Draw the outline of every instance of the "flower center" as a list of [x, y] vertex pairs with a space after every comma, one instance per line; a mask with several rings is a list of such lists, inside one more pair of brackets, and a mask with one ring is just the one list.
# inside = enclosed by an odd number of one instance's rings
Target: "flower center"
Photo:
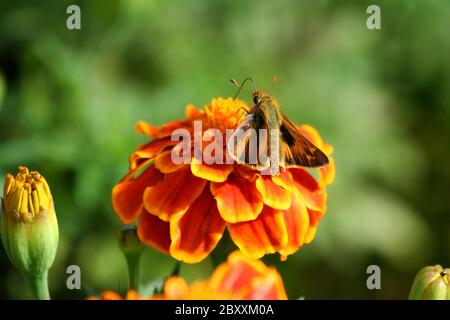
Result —
[[6, 212], [25, 222], [31, 222], [38, 213], [49, 207], [51, 200], [51, 194], [46, 181], [39, 173], [34, 171], [30, 172], [27, 167], [19, 167], [19, 172], [14, 179], [13, 175], [8, 174], [5, 182], [4, 193], [4, 201]]
[[233, 129], [237, 127], [244, 117], [246, 113], [244, 112], [249, 110], [248, 106], [244, 102], [240, 100], [229, 98], [226, 99], [222, 98], [217, 98], [212, 100], [211, 104], [205, 106], [206, 120], [204, 124], [204, 130], [213, 128], [219, 130], [224, 133], [226, 129]]

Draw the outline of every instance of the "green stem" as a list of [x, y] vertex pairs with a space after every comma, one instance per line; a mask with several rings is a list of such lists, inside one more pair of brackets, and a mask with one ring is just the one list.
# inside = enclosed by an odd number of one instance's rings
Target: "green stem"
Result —
[[139, 290], [140, 267], [140, 262], [141, 254], [136, 255], [128, 254], [125, 255], [126, 259], [128, 268], [128, 275], [129, 289], [133, 289], [137, 291]]
[[47, 271], [41, 274], [32, 276], [27, 276], [29, 275], [24, 276], [27, 283], [33, 294], [35, 299], [38, 300], [50, 300], [50, 297], [48, 287], [48, 273]]

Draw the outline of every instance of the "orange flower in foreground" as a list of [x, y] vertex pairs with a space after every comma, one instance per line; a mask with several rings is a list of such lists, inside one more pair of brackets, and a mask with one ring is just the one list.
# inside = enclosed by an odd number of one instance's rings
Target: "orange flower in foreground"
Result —
[[[113, 188], [112, 195], [113, 207], [123, 223], [131, 223], [138, 218], [138, 235], [142, 242], [187, 263], [197, 263], [209, 255], [227, 228], [233, 241], [246, 256], [257, 259], [267, 254], [279, 252], [283, 259], [295, 252], [305, 243], [311, 242], [315, 235], [317, 226], [326, 209], [326, 185], [332, 183], [335, 172], [333, 160], [330, 156], [333, 147], [324, 143], [318, 133], [313, 127], [306, 125], [299, 127], [301, 132], [330, 157], [330, 165], [318, 169], [317, 181], [308, 170], [301, 168], [291, 168], [281, 171], [279, 176], [263, 175], [247, 166], [238, 164], [209, 164], [206, 158], [201, 164], [191, 151], [192, 159], [191, 164], [174, 164], [170, 154], [178, 141], [171, 141], [171, 134], [176, 129], [187, 129], [193, 137], [195, 120], [201, 121], [203, 132], [211, 128], [219, 129], [225, 138], [225, 129], [234, 129], [243, 115], [242, 109], [250, 109], [240, 100], [217, 98], [200, 110], [191, 105], [186, 107], [186, 119], [171, 122], [158, 128], [144, 122], [139, 122], [136, 127], [137, 131], [150, 137], [151, 141], [140, 146], [129, 158], [129, 173]], [[209, 141], [203, 141], [203, 150], [207, 149]]]
[[227, 261], [219, 265], [208, 280], [195, 282], [190, 287], [181, 277], [175, 276], [170, 277], [164, 284], [164, 290], [163, 294], [154, 296], [153, 299], [188, 300], [205, 300], [210, 299], [233, 300], [285, 300], [287, 297], [282, 279], [278, 273], [274, 268], [267, 267], [262, 261], [250, 259], [246, 257], [238, 250], [230, 254]]
[[[191, 300], [285, 300], [287, 297], [281, 277], [275, 269], [267, 266], [261, 261], [257, 260], [252, 260], [246, 257], [240, 251], [235, 251], [229, 255], [228, 260], [217, 267], [209, 279], [202, 281], [198, 281], [189, 286], [184, 279], [178, 276], [172, 276], [164, 283], [163, 293], [145, 298], [140, 297], [133, 291], [129, 291], [124, 300], [141, 299]], [[116, 300], [122, 299], [117, 293], [110, 291], [105, 291], [100, 298], [90, 297], [87, 299]]]

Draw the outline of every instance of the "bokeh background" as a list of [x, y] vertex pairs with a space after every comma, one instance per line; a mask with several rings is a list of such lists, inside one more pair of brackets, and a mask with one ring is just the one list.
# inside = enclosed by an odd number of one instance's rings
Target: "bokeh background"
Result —
[[[126, 288], [126, 264], [117, 246], [117, 234], [121, 224], [111, 208], [111, 188], [127, 171], [129, 154], [146, 139], [134, 133], [134, 124], [142, 119], [157, 125], [183, 117], [185, 104], [205, 105], [213, 97], [234, 95], [237, 90], [228, 83], [230, 78], [254, 77], [259, 88], [269, 88], [273, 74], [280, 78], [272, 92], [291, 119], [298, 123], [311, 123], [335, 149], [337, 179], [329, 189], [329, 209], [319, 228], [317, 238], [282, 264], [276, 255], [263, 258], [267, 263], [276, 265], [283, 277], [290, 299], [406, 299], [415, 273], [423, 266], [433, 264], [450, 265], [450, 28], [450, 3], [444, 0], [336, 1], [327, 0], [249, 1], [54, 1], [2, 1], [0, 5], [0, 185], [8, 171], [15, 173], [18, 165], [25, 165], [42, 173], [50, 183], [55, 200], [61, 235], [57, 259], [50, 273], [50, 288], [54, 298], [77, 298], [107, 289], [122, 291]], [[30, 298], [30, 294], [1, 248], [0, 253], [0, 299]], [[142, 260], [142, 281], [148, 288], [169, 274], [175, 261], [148, 248]], [[212, 269], [209, 259], [197, 265], [181, 264], [181, 275], [191, 281], [209, 276]], [[66, 267], [72, 264], [81, 266], [83, 290], [67, 290], [66, 285]], [[75, 3], [81, 7], [81, 30], [66, 29], [66, 6]], [[368, 30], [366, 9], [371, 3], [381, 6], [382, 30]], [[382, 290], [368, 290], [366, 268], [373, 264], [380, 265]], [[240, 96], [250, 102], [248, 90]]]

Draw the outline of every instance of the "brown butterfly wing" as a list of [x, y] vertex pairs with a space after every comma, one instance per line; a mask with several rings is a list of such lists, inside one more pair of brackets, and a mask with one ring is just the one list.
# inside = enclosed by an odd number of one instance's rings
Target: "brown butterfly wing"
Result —
[[[234, 133], [230, 138], [227, 144], [227, 150], [233, 160], [238, 163], [248, 165], [253, 168], [259, 170], [264, 170], [271, 164], [267, 161], [263, 163], [260, 161], [264, 158], [259, 155], [266, 155], [270, 153], [270, 147], [268, 141], [268, 136], [259, 136], [259, 129], [266, 129], [265, 132], [267, 132], [267, 122], [266, 122], [261, 109], [255, 108], [253, 113], [247, 115], [240, 125], [236, 129]], [[241, 136], [237, 136], [240, 132]]]
[[327, 165], [329, 162], [328, 157], [317, 147], [299, 132], [295, 124], [293, 123], [282, 113], [283, 120], [280, 128], [280, 132], [282, 141], [280, 144], [281, 162], [284, 162], [286, 167], [293, 167], [297, 166], [310, 167], [318, 167]]

